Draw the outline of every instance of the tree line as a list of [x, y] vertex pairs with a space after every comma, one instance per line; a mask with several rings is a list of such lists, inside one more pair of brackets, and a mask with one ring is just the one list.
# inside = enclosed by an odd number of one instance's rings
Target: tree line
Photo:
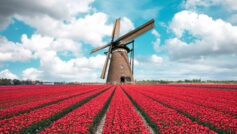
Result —
[[184, 80], [178, 80], [174, 81], [168, 80], [142, 80], [136, 81], [136, 83], [141, 84], [159, 84], [157, 83], [161, 84], [176, 83], [201, 83], [199, 84], [206, 83], [214, 83], [218, 84], [218, 83], [222, 84], [220, 83], [227, 84], [237, 84], [237, 80], [208, 80], [194, 79], [188, 80], [190, 79], [186, 79]]
[[[31, 80], [27, 80], [11, 79], [1, 78], [0, 81], [0, 85], [39, 85], [52, 83], [56, 85], [71, 84], [103, 84], [99, 82], [92, 82], [94, 83], [88, 82], [90, 83], [80, 82], [44, 82], [37, 80], [35, 81]], [[179, 80], [175, 81], [167, 80], [140, 80], [135, 82], [138, 84], [160, 84], [177, 83], [216, 83], [233, 84], [237, 84], [237, 80], [228, 80], [224, 81], [210, 80], [192, 79], [193, 80], [184, 79], [186, 80]]]
[[1, 80], [0, 78], [0, 85], [31, 85], [42, 84], [42, 82], [37, 80], [35, 81], [29, 80], [25, 80], [11, 79], [2, 78]]

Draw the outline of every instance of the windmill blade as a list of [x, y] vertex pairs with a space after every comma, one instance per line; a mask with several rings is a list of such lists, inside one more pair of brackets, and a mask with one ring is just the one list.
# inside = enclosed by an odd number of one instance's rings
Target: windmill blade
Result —
[[102, 49], [107, 47], [110, 46], [106, 56], [106, 58], [103, 68], [101, 75], [101, 78], [104, 79], [106, 74], [107, 68], [109, 61], [110, 55], [112, 50], [113, 42], [116, 36], [117, 37], [119, 35], [120, 29], [120, 18], [119, 18], [117, 19], [116, 19], [112, 33], [112, 36], [111, 43], [109, 44], [96, 49], [97, 50], [91, 52], [95, 52]]
[[110, 45], [110, 47], [107, 53], [105, 62], [103, 68], [100, 78], [103, 79], [105, 78], [107, 68], [110, 56], [112, 48], [112, 45]]
[[115, 42], [125, 42], [125, 43], [130, 41], [137, 37], [153, 28], [154, 28], [154, 19], [153, 19], [149, 21], [135, 29], [124, 35], [117, 39]]
[[110, 46], [111, 44], [112, 46], [112, 43], [117, 36], [119, 35], [120, 31], [120, 18], [116, 19], [112, 33], [111, 39], [111, 43], [108, 44], [94, 49], [90, 51], [92, 52], [90, 52], [91, 54], [96, 52], [100, 50]]
[[120, 18], [116, 19], [112, 33], [112, 37], [111, 42], [113, 42], [115, 38], [119, 36], [120, 30]]
[[111, 43], [108, 44], [97, 48], [96, 48], [92, 50], [91, 50], [90, 54], [91, 52], [91, 54], [96, 52], [107, 47], [111, 46]]

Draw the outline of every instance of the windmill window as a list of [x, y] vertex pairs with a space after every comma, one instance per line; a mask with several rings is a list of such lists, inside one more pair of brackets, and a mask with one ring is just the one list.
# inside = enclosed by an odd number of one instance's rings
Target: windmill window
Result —
[[131, 77], [125, 77], [126, 81], [130, 81], [129, 82], [131, 81]]

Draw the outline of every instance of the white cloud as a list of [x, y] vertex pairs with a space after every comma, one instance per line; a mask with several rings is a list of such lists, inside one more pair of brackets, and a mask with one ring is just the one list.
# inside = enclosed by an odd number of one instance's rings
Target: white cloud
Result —
[[[75, 49], [76, 45], [69, 40], [66, 41], [67, 46], [61, 44], [66, 40], [60, 41], [62, 40], [53, 40], [52, 38], [40, 36], [41, 35], [33, 35], [30, 39], [24, 36], [22, 38], [22, 45], [25, 46], [32, 46], [31, 48], [29, 47], [35, 54], [34, 56], [39, 59], [40, 63], [40, 71], [41, 78], [45, 80], [56, 81], [98, 81], [98, 76], [99, 76], [98, 72], [101, 67], [102, 67], [104, 60], [105, 56], [99, 55], [94, 56], [96, 57], [90, 57], [88, 58], [79, 56], [81, 57], [72, 58], [67, 61], [64, 60], [59, 57], [57, 53], [59, 51], [63, 51], [68, 50], [73, 52]], [[39, 72], [30, 70], [33, 73], [38, 73], [39, 75]], [[27, 73], [23, 71], [23, 76], [25, 76], [24, 73]], [[42, 46], [38, 45], [42, 43]], [[68, 41], [69, 43], [68, 45], [67, 43]], [[34, 78], [34, 74], [32, 77]]]
[[[89, 15], [84, 16], [86, 17], [81, 18], [68, 20], [68, 23], [62, 22], [64, 21], [59, 21], [55, 19], [48, 16], [44, 16], [26, 17], [18, 16], [20, 19], [33, 27], [35, 27], [39, 33], [57, 38], [67, 38], [75, 41], [80, 42], [86, 43], [91, 45], [94, 47], [100, 46], [105, 44], [106, 43], [102, 40], [106, 37], [111, 36], [113, 24], [108, 24], [109, 16], [104, 13], [100, 12], [96, 12], [96, 13]], [[121, 24], [120, 35], [122, 35], [135, 28], [132, 22], [127, 18], [122, 16], [121, 20]], [[50, 24], [51, 25], [46, 27], [44, 26], [48, 24]]]
[[[170, 27], [176, 35], [178, 37], [167, 40], [165, 44], [172, 59], [192, 58], [197, 57], [199, 58], [203, 56], [214, 55], [220, 55], [237, 54], [237, 27], [232, 25], [231, 24], [220, 19], [214, 20], [210, 17], [206, 15], [202, 14], [197, 14], [197, 13], [184, 10], [176, 14], [172, 20]], [[195, 38], [189, 42], [181, 39], [186, 36], [185, 31]]]
[[158, 31], [154, 30], [152, 30], [152, 34], [156, 37], [156, 40], [152, 42], [153, 46], [153, 48], [157, 51], [161, 51], [160, 40], [160, 35]]
[[9, 41], [5, 38], [4, 37], [0, 37], [0, 62], [15, 61], [25, 61], [29, 60], [33, 58], [38, 58], [42, 56], [42, 52], [47, 51], [52, 51], [56, 53], [59, 52], [64, 51], [68, 51], [72, 52], [75, 56], [79, 56], [81, 51], [80, 48], [81, 45], [69, 39], [63, 39], [65, 38], [59, 39], [55, 39], [51, 37], [39, 35], [40, 34], [35, 34], [29, 39], [26, 35], [22, 35], [21, 42], [23, 43], [16, 43]]
[[186, 0], [184, 3], [184, 7], [187, 9], [195, 9], [201, 7], [208, 8], [206, 7], [216, 6], [220, 6], [226, 9], [227, 10], [232, 11], [236, 11], [237, 9], [237, 1], [235, 0]]
[[237, 13], [232, 15], [228, 18], [228, 21], [235, 25], [237, 25]]
[[[36, 29], [39, 34], [56, 38], [66, 38], [83, 43], [91, 45], [95, 47], [100, 46], [104, 44], [104, 38], [110, 36], [112, 32], [112, 24], [108, 23], [109, 19], [108, 15], [102, 12], [97, 12], [89, 13], [93, 8], [89, 5], [95, 1], [93, 0], [54, 0], [48, 1], [44, 0], [40, 1], [34, 1], [24, 0], [20, 2], [11, 0], [7, 1], [0, 1], [0, 17], [1, 18], [0, 25], [1, 26], [8, 24], [13, 17], [22, 21], [27, 24]], [[122, 17], [121, 23], [126, 24], [121, 26], [121, 33], [124, 33], [134, 28], [133, 24], [127, 17]], [[78, 17], [82, 13], [87, 13], [84, 17]]]
[[237, 1], [235, 0], [228, 0], [224, 1], [222, 0], [222, 4], [226, 5], [228, 9], [229, 8], [231, 9], [229, 10], [233, 10], [237, 11]]
[[14, 74], [7, 69], [0, 71], [0, 78], [14, 79], [18, 79], [18, 76]]
[[134, 26], [131, 20], [126, 17], [122, 17], [121, 20], [120, 35], [121, 36], [134, 29]]
[[40, 57], [41, 55], [37, 54], [41, 51], [52, 50], [56, 52], [61, 52], [68, 51], [72, 52], [75, 56], [79, 56], [81, 52], [81, 44], [78, 43], [72, 40], [65, 38], [61, 38], [55, 39], [52, 37], [47, 36], [43, 36], [39, 34], [33, 34], [31, 38], [29, 38], [24, 34], [23, 33], [21, 40], [22, 44], [22, 48], [23, 47], [27, 49], [28, 49], [34, 53], [34, 57]]
[[16, 43], [10, 42], [4, 37], [0, 36], [0, 62], [7, 61], [24, 61], [28, 60], [32, 58], [32, 52], [30, 50], [23, 47], [20, 44]]
[[160, 37], [160, 35], [158, 31], [154, 29], [153, 28], [152, 33], [155, 37]]
[[[144, 66], [149, 66], [149, 64], [152, 66], [161, 66], [165, 61], [166, 63], [167, 58], [166, 60], [165, 57], [157, 55], [158, 54], [153, 54], [150, 56], [146, 56], [138, 55], [135, 59], [135, 69], [138, 65], [138, 67], [143, 67], [147, 68]], [[145, 69], [141, 68], [139, 68], [143, 70]]]
[[43, 71], [41, 71], [35, 68], [28, 68], [24, 70], [22, 76], [24, 80], [29, 80], [27, 79], [32, 80], [41, 80], [42, 78], [41, 79]]
[[158, 56], [154, 54], [151, 56], [151, 61], [155, 63], [162, 63], [163, 62], [163, 58]]
[[89, 5], [95, 0], [45, 0], [36, 1], [28, 0], [14, 1], [16, 0], [9, 0], [7, 1], [1, 1], [0, 4], [0, 25], [0, 29], [5, 27], [10, 21], [10, 18], [13, 16], [18, 15], [32, 17], [38, 16], [42, 16], [46, 15], [59, 20], [63, 20], [67, 18], [78, 15], [78, 13], [83, 13], [88, 12], [93, 8]]
[[83, 82], [90, 81], [99, 81], [99, 74], [103, 65], [105, 57], [106, 56], [98, 55], [94, 56], [96, 57], [88, 57], [90, 58], [83, 57], [72, 59], [68, 61], [65, 61], [61, 59], [53, 52], [47, 51], [49, 52], [44, 52], [45, 58], [43, 55], [40, 59], [40, 63], [41, 63], [40, 67], [44, 72], [44, 77], [46, 80], [57, 81], [85, 81]]
[[[152, 0], [147, 0], [140, 2], [139, 2], [136, 0], [114, 0], [110, 1], [106, 0], [98, 0], [94, 2], [96, 5], [96, 9], [106, 13], [107, 14], [108, 14], [115, 17], [128, 16], [129, 18], [144, 19], [148, 19], [153, 18], [157, 16], [161, 7], [159, 7], [156, 1]], [[150, 5], [149, 7], [145, 6], [143, 5]]]
[[[152, 55], [153, 60], [145, 59], [136, 59], [140, 62], [135, 68], [135, 78], [139, 80], [148, 79], [178, 80], [183, 79], [191, 79], [214, 80], [237, 80], [237, 65], [236, 61], [237, 49], [237, 27], [232, 25], [231, 24], [220, 19], [215, 20], [208, 16], [204, 14], [200, 14], [193, 12], [184, 10], [178, 13], [174, 16], [170, 24], [169, 28], [175, 34], [169, 39], [165, 40], [164, 44], [160, 45], [160, 36], [158, 31], [153, 30], [152, 33], [156, 38], [156, 41], [153, 42], [154, 48], [162, 55], [161, 59], [161, 63], [157, 64], [154, 59], [160, 55]], [[158, 57], [156, 61], [160, 60]]]
[[[11, 0], [0, 2], [0, 17], [1, 19], [0, 24], [1, 28], [9, 24], [12, 18], [20, 20], [36, 29], [36, 33], [32, 34], [30, 38], [23, 34], [20, 43], [12, 42], [1, 36], [0, 42], [0, 62], [19, 61], [27, 61], [31, 59], [38, 59], [40, 63], [39, 68], [26, 68], [22, 73], [22, 79], [38, 79], [54, 81], [98, 81], [100, 72], [103, 65], [105, 56], [103, 55], [99, 55], [88, 57], [84, 57], [81, 50], [82, 44], [88, 44], [96, 47], [104, 44], [104, 38], [111, 36], [112, 28], [113, 24], [109, 23], [110, 17], [106, 14], [101, 12], [97, 12], [89, 5], [95, 0], [52, 0], [48, 1], [44, 0], [40, 1], [36, 1], [24, 0], [20, 2]], [[121, 34], [123, 34], [134, 28], [133, 22], [126, 17], [121, 17]], [[68, 52], [72, 52], [73, 56], [66, 60], [59, 54]], [[81, 13], [87, 13], [85, 14], [79, 14]]]
[[99, 46], [104, 44], [103, 39], [104, 37], [109, 36], [111, 35], [112, 27], [112, 25], [108, 24], [108, 17], [105, 13], [98, 12], [91, 15], [86, 15], [85, 17], [76, 19], [70, 19], [66, 24], [64, 21], [60, 21], [46, 15], [44, 16], [36, 16], [32, 17], [26, 16], [20, 16], [16, 17], [18, 18], [35, 28], [36, 28], [39, 33], [57, 38], [68, 38], [73, 40], [76, 41], [87, 43], [94, 46]]
[[[38, 14], [34, 16], [20, 15], [22, 14], [15, 15], [16, 18], [19, 19], [37, 29], [37, 33], [33, 34], [30, 38], [24, 34], [21, 38], [21, 43], [15, 43], [3, 38], [0, 40], [5, 42], [3, 47], [8, 49], [0, 49], [0, 55], [1, 53], [3, 58], [0, 61], [23, 61], [23, 59], [28, 60], [33, 59], [31, 58], [39, 59], [40, 64], [39, 68], [31, 68], [25, 69], [22, 73], [22, 79], [39, 79], [53, 81], [100, 81], [99, 76], [101, 69], [103, 65], [105, 56], [103, 55], [99, 55], [88, 57], [83, 57], [82, 52], [81, 43], [88, 43], [94, 46], [104, 45], [103, 38], [107, 36], [111, 36], [112, 29], [112, 25], [108, 23], [108, 17], [105, 13], [98, 12], [81, 18], [73, 18], [69, 19], [65, 22], [53, 17], [46, 14]], [[134, 28], [133, 24], [127, 17], [122, 17], [121, 22], [122, 26], [121, 29], [121, 33], [126, 32]], [[68, 51], [72, 52], [75, 57], [71, 57], [66, 60], [62, 59], [59, 55], [60, 52], [64, 53]], [[20, 50], [24, 50], [30, 53], [26, 58], [17, 58], [23, 56], [23, 54], [18, 52]], [[14, 57], [10, 56], [14, 54]]]
[[[15, 44], [5, 39], [6, 45], [2, 46], [5, 48], [11, 48], [6, 52], [1, 52], [6, 49], [0, 49], [0, 54], [8, 54], [12, 55], [15, 54], [13, 58], [8, 58], [7, 61], [22, 61], [22, 58], [17, 59], [17, 57], [24, 57], [17, 51], [13, 51], [16, 49], [22, 49], [30, 52], [31, 56], [28, 57], [29, 59], [34, 58], [39, 59], [40, 64], [39, 68], [28, 68], [22, 71], [22, 78], [25, 79], [39, 80], [58, 81], [99, 81], [99, 74], [103, 65], [105, 59], [105, 55], [99, 55], [88, 57], [83, 57], [82, 55], [78, 56], [75, 54], [75, 58], [71, 58], [68, 60], [63, 60], [60, 56], [59, 58], [58, 52], [62, 52], [69, 51], [74, 53], [74, 51], [77, 50], [77, 44], [71, 40], [67, 39], [54, 39], [50, 37], [37, 34], [33, 34], [30, 39], [25, 35], [22, 36], [22, 43]], [[11, 73], [4, 73], [5, 75]], [[9, 75], [12, 76], [14, 75]], [[13, 77], [16, 78], [18, 77]]]
[[146, 59], [147, 60], [138, 58], [139, 64], [135, 66], [135, 78], [138, 80], [142, 80], [146, 79], [153, 80], [177, 80], [192, 79], [213, 80], [236, 80], [237, 78], [237, 70], [236, 55], [232, 55], [234, 56], [223, 56], [207, 57], [202, 59], [185, 61], [186, 62], [175, 61], [171, 60], [167, 57], [161, 57], [163, 58], [163, 62], [158, 64], [153, 62], [152, 60]]
[[[0, 19], [1, 17], [0, 26], [9, 23], [12, 17], [20, 20], [34, 28], [35, 28], [38, 33], [45, 36], [49, 36], [55, 38], [65, 38], [70, 39], [74, 41], [91, 45], [95, 47], [103, 45], [105, 37], [111, 36], [113, 24], [109, 24], [109, 19], [108, 15], [102, 12], [97, 12], [90, 6], [95, 0], [52, 0], [48, 1], [46, 0], [38, 1], [22, 0], [21, 2], [11, 0], [7, 1], [1, 1], [0, 4]], [[122, 17], [121, 22], [123, 24], [121, 27], [121, 33], [124, 33], [134, 28], [133, 24], [127, 17]], [[77, 17], [81, 15], [80, 13], [88, 13], [82, 17]]]

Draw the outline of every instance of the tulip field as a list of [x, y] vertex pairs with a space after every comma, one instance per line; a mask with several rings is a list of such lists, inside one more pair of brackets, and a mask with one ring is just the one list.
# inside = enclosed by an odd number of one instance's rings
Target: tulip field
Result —
[[14, 86], [0, 86], [0, 134], [31, 133], [47, 134], [50, 133], [94, 133], [113, 134], [122, 133], [155, 134], [160, 133], [164, 134], [179, 133], [216, 134], [214, 133], [233, 134], [237, 133], [237, 84], [144, 84], [124, 85], [93, 84], [89, 85], [48, 85]]

